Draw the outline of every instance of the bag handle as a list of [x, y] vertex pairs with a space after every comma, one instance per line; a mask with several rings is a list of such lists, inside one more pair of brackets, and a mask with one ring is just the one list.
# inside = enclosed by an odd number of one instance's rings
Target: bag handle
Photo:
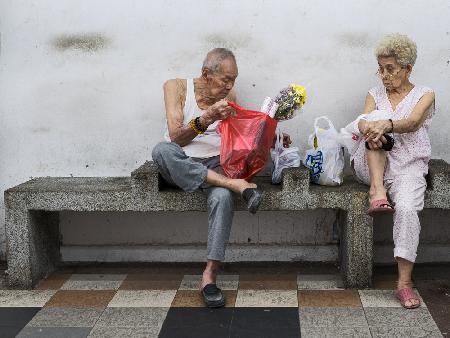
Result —
[[314, 123], [314, 128], [316, 135], [317, 133], [319, 128], [318, 123], [319, 121], [323, 120], [327, 122], [328, 126], [327, 130], [328, 129], [335, 129], [335, 128], [331, 120], [326, 116], [322, 116], [315, 118]]
[[233, 108], [235, 109], [236, 113], [241, 114], [245, 114], [245, 110], [246, 111], [243, 107], [240, 106], [236, 103], [232, 101], [228, 101], [228, 105]]
[[278, 149], [282, 147], [280, 139], [280, 130], [279, 126], [277, 126], [276, 133], [275, 132], [276, 138], [275, 147], [273, 148]]

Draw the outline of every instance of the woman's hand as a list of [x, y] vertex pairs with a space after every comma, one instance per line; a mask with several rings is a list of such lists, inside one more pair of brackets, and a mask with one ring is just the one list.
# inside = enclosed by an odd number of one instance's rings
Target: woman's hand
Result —
[[[384, 144], [386, 141], [382, 135], [391, 130], [391, 122], [388, 120], [381, 120], [379, 121], [366, 121], [361, 131], [365, 140], [367, 141], [371, 141], [375, 144], [379, 144], [381, 140]], [[383, 141], [382, 139], [384, 139], [384, 142]]]
[[381, 149], [383, 144], [387, 142], [386, 138], [383, 136], [382, 135], [381, 139], [376, 142], [372, 141], [374, 140], [366, 141], [368, 144], [368, 145], [371, 150], [377, 150]]

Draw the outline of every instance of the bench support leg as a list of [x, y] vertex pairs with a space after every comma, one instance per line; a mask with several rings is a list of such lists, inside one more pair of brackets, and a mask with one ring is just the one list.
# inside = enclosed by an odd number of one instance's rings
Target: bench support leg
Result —
[[344, 284], [346, 288], [365, 288], [371, 286], [372, 279], [373, 259], [373, 233], [372, 218], [365, 213], [365, 205], [361, 206], [354, 204], [352, 210], [346, 211], [339, 210], [338, 214], [341, 234], [340, 243], [340, 258]]
[[26, 289], [32, 288], [40, 279], [45, 277], [54, 270], [56, 265], [60, 261], [59, 242], [59, 216], [57, 212], [34, 211], [29, 211], [24, 208], [18, 209], [7, 208], [6, 213], [7, 257], [8, 267], [7, 274], [7, 279], [10, 286], [18, 287]]

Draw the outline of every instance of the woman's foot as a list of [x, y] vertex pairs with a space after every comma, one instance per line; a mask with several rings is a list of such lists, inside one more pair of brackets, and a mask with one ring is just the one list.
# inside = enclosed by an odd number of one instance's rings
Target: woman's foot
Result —
[[388, 202], [385, 188], [382, 185], [378, 187], [372, 185], [369, 192], [370, 198], [370, 205], [369, 209], [367, 213], [371, 216], [375, 216], [375, 214], [381, 213], [392, 213], [395, 211], [393, 205]]
[[411, 281], [407, 282], [403, 282], [399, 281], [397, 283], [397, 296], [401, 303], [404, 308], [409, 309], [413, 309], [419, 307], [421, 303], [419, 298], [415, 292], [412, 288], [413, 287], [413, 283]]
[[370, 202], [383, 199], [387, 199], [387, 195], [386, 190], [384, 187], [385, 186], [376, 187], [378, 186], [371, 186], [369, 192], [369, 196]]

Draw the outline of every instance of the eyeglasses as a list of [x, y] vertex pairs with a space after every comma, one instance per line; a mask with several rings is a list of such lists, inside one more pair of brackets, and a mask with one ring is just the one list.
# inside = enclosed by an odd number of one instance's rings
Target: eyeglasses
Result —
[[[392, 69], [382, 68], [380, 67], [377, 71], [375, 75], [376, 75], [381, 78], [384, 78], [385, 76], [384, 74], [386, 73], [386, 75], [389, 79], [390, 79], [396, 76], [404, 67], [402, 67], [396, 71]], [[386, 69], [386, 72], [385, 71]]]

